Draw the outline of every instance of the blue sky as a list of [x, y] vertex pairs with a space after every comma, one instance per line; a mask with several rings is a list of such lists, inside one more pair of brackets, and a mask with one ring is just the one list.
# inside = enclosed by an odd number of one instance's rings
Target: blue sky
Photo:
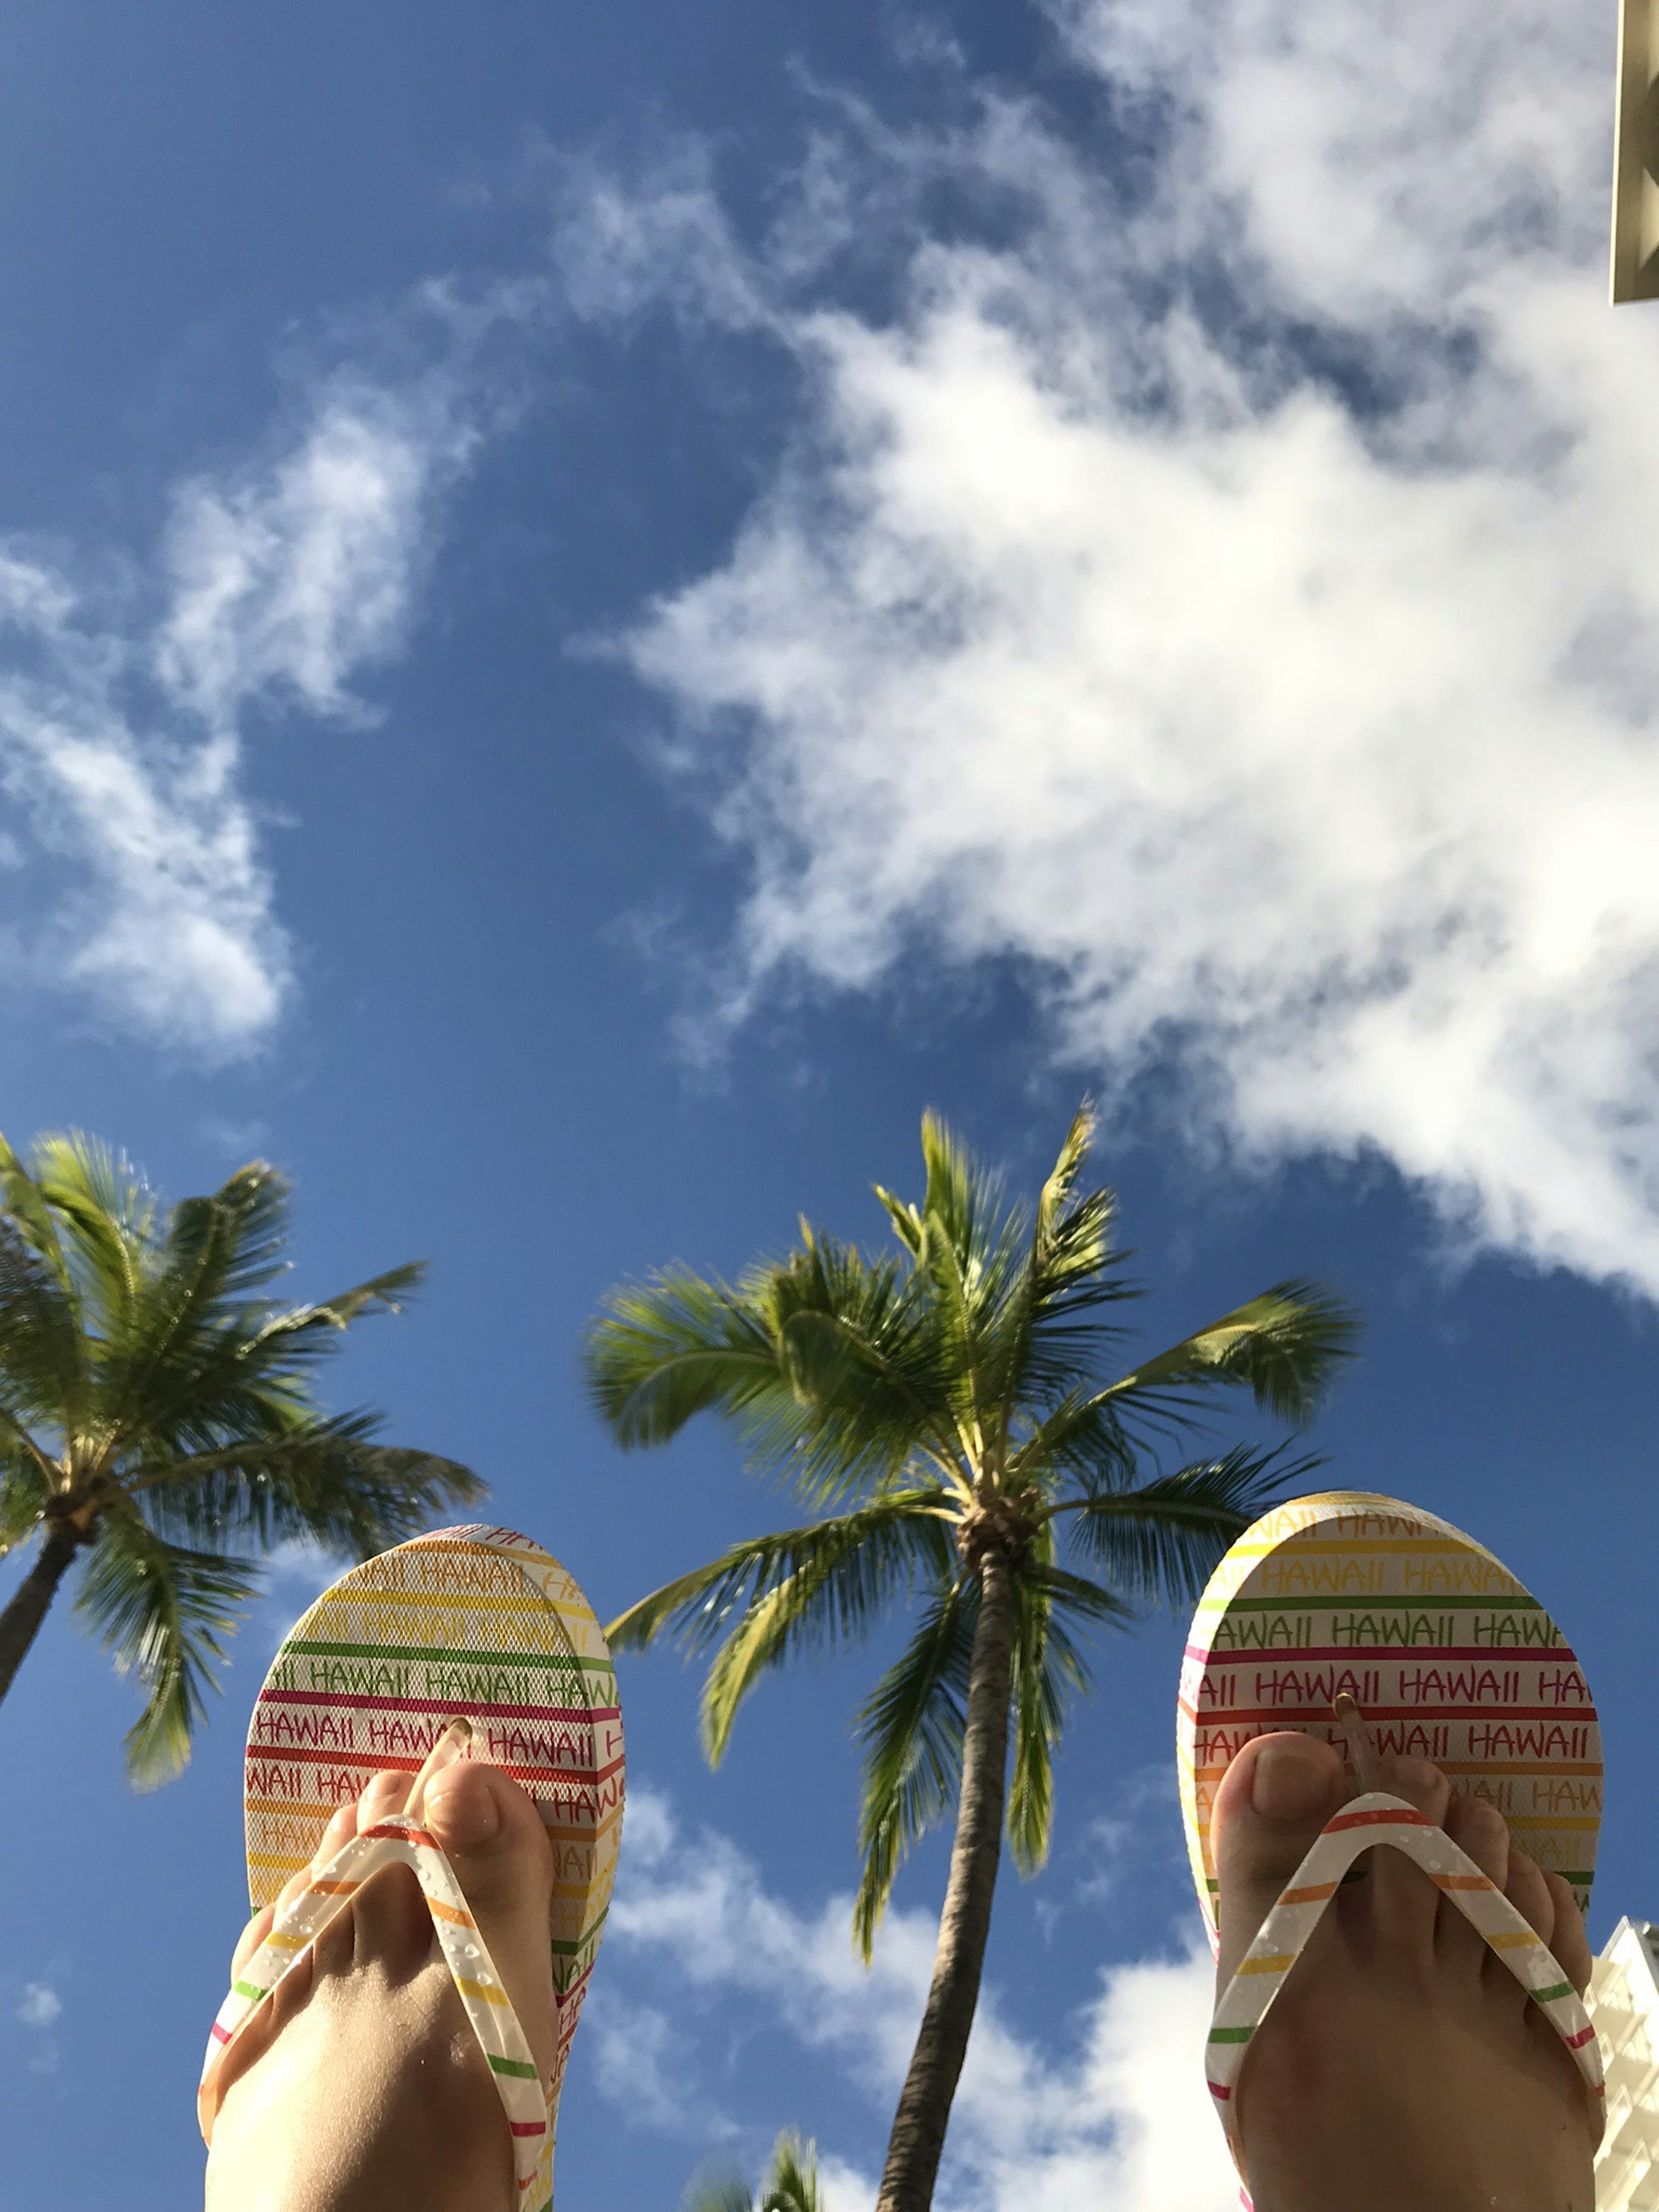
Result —
[[[1089, 1089], [1160, 1341], [1291, 1272], [1328, 1277], [1366, 1308], [1369, 1346], [1316, 1435], [1338, 1480], [1402, 1494], [1472, 1528], [1530, 1580], [1577, 1640], [1601, 1699], [1613, 1777], [1593, 1933], [1659, 1907], [1641, 1844], [1656, 1811], [1644, 1753], [1659, 1218], [1653, 563], [1655, 325], [1601, 305], [1611, 38], [1542, 4], [1053, 0], [1050, 6], [544, 6], [98, 9], [66, 0], [0, 31], [0, 938], [9, 1137], [73, 1122], [123, 1144], [176, 1196], [262, 1152], [296, 1178], [302, 1294], [423, 1255], [428, 1296], [352, 1341], [335, 1387], [485, 1474], [500, 1513], [560, 1553], [606, 1613], [785, 1507], [744, 1481], [717, 1432], [629, 1462], [605, 1445], [575, 1388], [576, 1333], [610, 1282], [673, 1256], [718, 1269], [789, 1239], [798, 1211], [877, 1240], [872, 1180], [907, 1188], [928, 1103], [1028, 1184]], [[880, 1652], [779, 1680], [755, 1700], [718, 1777], [696, 1754], [694, 1677], [660, 1654], [624, 1676], [635, 1804], [616, 1915], [561, 2118], [562, 2211], [663, 2206], [712, 2151], [755, 2160], [781, 2124], [818, 2135], [842, 2212], [866, 2204], [925, 1966], [943, 1859], [921, 1855], [867, 1983], [843, 1941], [855, 1802], [847, 1722]], [[132, 1703], [64, 1610], [0, 1714], [14, 1789], [0, 1995], [0, 2204], [174, 2209], [200, 2185], [191, 2093], [240, 1908], [240, 1734], [270, 1650], [316, 1579], [289, 1560], [249, 1622], [192, 1769], [152, 1798], [125, 1791], [118, 1747]], [[1170, 1776], [1177, 1622], [1113, 1644], [1066, 1754], [1051, 1869], [1006, 1887], [941, 2206], [1218, 2212], [1231, 2198], [1195, 2071], [1203, 1991]]]

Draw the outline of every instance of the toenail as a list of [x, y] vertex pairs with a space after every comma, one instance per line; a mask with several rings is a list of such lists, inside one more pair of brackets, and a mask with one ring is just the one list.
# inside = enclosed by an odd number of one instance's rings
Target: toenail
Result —
[[493, 1839], [501, 1829], [501, 1815], [494, 1791], [462, 1765], [447, 1770], [428, 1796], [428, 1816], [445, 1843], [464, 1850], [476, 1848]]
[[1328, 1789], [1328, 1769], [1310, 1741], [1297, 1736], [1267, 1743], [1255, 1759], [1251, 1777], [1251, 1805], [1257, 1815], [1277, 1820], [1306, 1819], [1324, 1808]]
[[1475, 1844], [1495, 1842], [1507, 1833], [1506, 1824], [1498, 1808], [1484, 1798], [1473, 1798], [1465, 1801], [1459, 1824], [1464, 1839]]
[[375, 1775], [362, 1791], [359, 1802], [367, 1811], [384, 1808], [395, 1797], [400, 1797], [408, 1784], [408, 1777], [394, 1770], [386, 1770]]
[[1437, 1770], [1428, 1762], [1419, 1758], [1399, 1756], [1393, 1762], [1395, 1784], [1401, 1791], [1413, 1795], [1427, 1795], [1432, 1789], [1437, 1778]]

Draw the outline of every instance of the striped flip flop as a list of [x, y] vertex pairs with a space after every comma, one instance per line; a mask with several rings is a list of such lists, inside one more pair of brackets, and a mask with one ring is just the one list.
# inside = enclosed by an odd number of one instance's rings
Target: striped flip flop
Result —
[[1217, 1785], [1241, 1746], [1260, 1734], [1299, 1729], [1348, 1750], [1360, 1794], [1327, 1825], [1266, 1921], [1217, 2006], [1208, 2049], [1209, 2087], [1238, 2163], [1236, 2089], [1249, 2042], [1353, 1860], [1384, 1843], [1416, 1862], [1492, 1946], [1571, 2049], [1601, 2126], [1601, 2062], [1592, 2027], [1565, 1973], [1519, 1914], [1452, 1840], [1404, 1801], [1370, 1785], [1370, 1750], [1421, 1757], [1438, 1765], [1457, 1793], [1489, 1798], [1538, 1865], [1564, 1876], [1587, 1911], [1601, 1818], [1602, 1765], [1596, 1714], [1576, 1656], [1551, 1618], [1487, 1550], [1431, 1515], [1377, 1495], [1334, 1492], [1294, 1500], [1262, 1517], [1230, 1549], [1200, 1599], [1183, 1663], [1177, 1725], [1180, 1790], [1189, 1855], [1212, 1947], [1217, 1943], [1218, 1886], [1209, 1840]]
[[446, 1736], [515, 1779], [538, 1805], [553, 1844], [552, 1966], [558, 2017], [555, 2064], [544, 2082], [442, 1850], [419, 1822], [419, 1802], [348, 1842], [277, 1921], [228, 1996], [210, 2037], [198, 2108], [206, 2139], [217, 2106], [211, 2078], [221, 2051], [355, 1889], [381, 1865], [401, 1860], [416, 1873], [465, 2008], [488, 2058], [512, 2130], [521, 2212], [544, 2212], [550, 2203], [555, 2122], [568, 2055], [598, 1948], [617, 1863], [623, 1800], [623, 1735], [614, 1673], [596, 1618], [568, 1572], [528, 1539], [501, 1528], [467, 1525], [416, 1538], [350, 1570], [311, 1607], [281, 1647], [254, 1709], [246, 1762], [246, 1831], [250, 1900], [256, 1912], [313, 1859], [329, 1817], [387, 1768], [421, 1780], [429, 1757]]

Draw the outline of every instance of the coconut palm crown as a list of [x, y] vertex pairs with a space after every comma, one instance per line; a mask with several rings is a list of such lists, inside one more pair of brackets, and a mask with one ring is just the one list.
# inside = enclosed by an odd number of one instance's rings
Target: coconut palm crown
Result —
[[376, 1443], [374, 1413], [325, 1414], [313, 1398], [314, 1372], [354, 1322], [374, 1310], [395, 1311], [421, 1279], [421, 1266], [404, 1266], [319, 1304], [281, 1306], [269, 1289], [285, 1267], [289, 1187], [263, 1162], [244, 1166], [210, 1196], [190, 1197], [166, 1213], [137, 1170], [94, 1140], [74, 1133], [40, 1139], [25, 1165], [0, 1138], [0, 1557], [37, 1538], [36, 1559], [0, 1613], [0, 1698], [9, 1687], [67, 1571], [81, 1558], [76, 1610], [145, 1692], [145, 1705], [125, 1741], [131, 1778], [147, 1787], [180, 1770], [227, 1638], [261, 1577], [254, 1553], [290, 1540], [360, 1558], [426, 1527], [439, 1506], [481, 1496], [483, 1485], [457, 1462]]
[[815, 1510], [808, 1524], [750, 1539], [640, 1601], [606, 1630], [613, 1648], [644, 1647], [665, 1632], [711, 1659], [702, 1705], [706, 1749], [718, 1762], [743, 1699], [765, 1674], [794, 1656], [860, 1638], [893, 1607], [914, 1613], [908, 1643], [861, 1707], [857, 1726], [864, 1756], [854, 1938], [866, 1960], [902, 1859], [954, 1807], [956, 1830], [933, 1986], [894, 2127], [877, 2212], [926, 2212], [973, 2019], [1004, 1831], [1022, 1872], [1042, 1865], [1052, 1833], [1054, 1754], [1073, 1696], [1088, 1683], [1087, 1634], [1124, 1626], [1151, 1602], [1191, 1601], [1228, 1543], [1314, 1462], [1249, 1443], [1166, 1465], [1220, 1391], [1246, 1388], [1267, 1414], [1300, 1427], [1357, 1338], [1357, 1316], [1334, 1292], [1303, 1280], [1279, 1283], [1167, 1349], [1108, 1379], [1101, 1369], [1121, 1340], [1115, 1311], [1137, 1293], [1115, 1242], [1115, 1194], [1079, 1185], [1094, 1132], [1087, 1106], [1078, 1114], [1034, 1209], [1016, 1204], [935, 1115], [922, 1121], [926, 1188], [919, 1206], [878, 1188], [899, 1249], [877, 1259], [802, 1223], [800, 1246], [726, 1284], [676, 1266], [612, 1292], [588, 1334], [585, 1359], [592, 1400], [623, 1446], [660, 1443], [706, 1409], [732, 1424], [756, 1471], [782, 1480]]
[[818, 2182], [816, 2144], [787, 2130], [776, 2139], [769, 2166], [757, 2190], [752, 2190], [738, 2176], [705, 2174], [695, 2179], [683, 2199], [682, 2212], [823, 2212], [823, 2200]]

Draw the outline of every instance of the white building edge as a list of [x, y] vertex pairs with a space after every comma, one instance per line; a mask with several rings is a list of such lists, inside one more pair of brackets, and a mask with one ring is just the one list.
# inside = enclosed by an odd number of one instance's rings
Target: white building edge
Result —
[[1607, 2078], [1607, 2125], [1595, 2164], [1597, 2212], [1659, 2212], [1659, 1925], [1625, 1917], [1594, 1964], [1588, 2004], [1600, 2039]]

